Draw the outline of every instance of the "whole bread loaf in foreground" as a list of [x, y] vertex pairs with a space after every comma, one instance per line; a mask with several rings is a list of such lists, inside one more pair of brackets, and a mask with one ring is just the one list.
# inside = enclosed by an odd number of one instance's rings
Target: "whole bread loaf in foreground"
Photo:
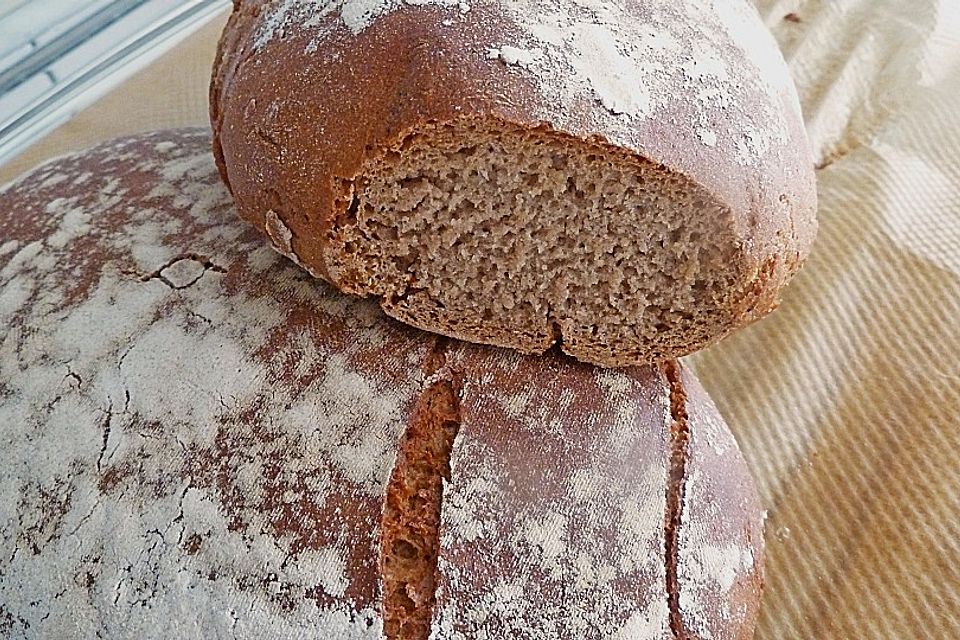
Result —
[[275, 253], [253, 229], [238, 219], [209, 154], [209, 131], [184, 130], [124, 139], [43, 166], [0, 193], [0, 440], [4, 462], [0, 482], [0, 636], [19, 638], [500, 638], [743, 639], [751, 636], [761, 591], [762, 527], [758, 498], [736, 443], [696, 379], [675, 361], [653, 368], [599, 370], [554, 353], [540, 357], [450, 341], [387, 320], [373, 303], [342, 295]]
[[693, 352], [774, 309], [781, 289], [804, 261], [816, 233], [814, 167], [792, 81], [776, 44], [747, 0], [237, 0], [223, 36], [211, 88], [211, 110], [219, 165], [243, 215], [315, 275], [354, 295], [375, 297], [388, 314], [415, 326], [452, 337], [540, 354], [556, 343], [578, 359], [608, 367], [652, 363]]

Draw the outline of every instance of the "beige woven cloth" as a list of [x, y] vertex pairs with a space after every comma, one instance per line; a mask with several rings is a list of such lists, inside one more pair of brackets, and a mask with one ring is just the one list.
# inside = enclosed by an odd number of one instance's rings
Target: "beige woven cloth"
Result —
[[[739, 438], [769, 509], [767, 590], [758, 637], [762, 640], [912, 638], [960, 639], [960, 0], [756, 0], [782, 45], [798, 84], [820, 169], [821, 231], [814, 254], [775, 315], [691, 360]], [[116, 133], [206, 122], [206, 82], [220, 19], [0, 172], [0, 183], [39, 160]]]
[[795, 75], [818, 164], [820, 234], [813, 255], [776, 314], [693, 359], [697, 371], [736, 433], [768, 505], [767, 588], [758, 637], [762, 639], [960, 639], [960, 0], [759, 0], [761, 12], [777, 36]]

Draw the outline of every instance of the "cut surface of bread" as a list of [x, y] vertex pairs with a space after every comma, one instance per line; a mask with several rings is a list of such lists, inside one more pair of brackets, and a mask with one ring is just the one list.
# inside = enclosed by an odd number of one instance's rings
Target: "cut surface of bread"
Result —
[[610, 366], [656, 361], [698, 349], [742, 322], [739, 298], [754, 275], [737, 249], [731, 214], [706, 191], [683, 176], [610, 147], [545, 130], [504, 127], [503, 123], [469, 121], [423, 129], [406, 137], [401, 147], [366, 165], [365, 172], [348, 186], [351, 196], [331, 230], [330, 272], [338, 285], [355, 294], [381, 296], [384, 309], [393, 316], [424, 329], [475, 342], [503, 345], [538, 354], [560, 340], [564, 349], [582, 360]]

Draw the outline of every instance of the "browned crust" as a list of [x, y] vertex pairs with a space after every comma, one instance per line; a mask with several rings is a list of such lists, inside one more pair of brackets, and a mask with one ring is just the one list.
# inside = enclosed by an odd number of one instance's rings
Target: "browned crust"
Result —
[[[735, 541], [738, 545], [753, 552], [752, 570], [744, 573], [722, 597], [728, 610], [740, 609], [745, 613], [737, 625], [724, 625], [720, 614], [710, 622], [715, 640], [749, 640], [753, 637], [761, 609], [755, 604], [761, 601], [764, 584], [764, 513], [761, 499], [748, 467], [732, 435], [726, 427], [714, 402], [693, 373], [687, 367], [680, 367], [679, 382], [686, 396], [686, 419], [689, 439], [687, 447], [688, 460], [685, 470], [687, 479], [696, 478], [696, 487], [687, 486], [686, 491], [691, 494], [687, 508], [682, 515], [681, 532], [689, 535], [692, 526], [709, 520], [715, 529], [711, 535], [717, 540]], [[716, 513], [739, 513], [739, 525], [732, 526], [733, 519], [709, 519]], [[719, 612], [723, 607], [723, 602], [712, 593], [709, 609]], [[694, 624], [694, 613], [680, 611], [688, 628]]]
[[212, 141], [212, 148], [218, 171], [228, 189], [232, 191], [228, 175], [222, 146], [220, 142], [219, 129], [222, 120], [221, 115], [221, 102], [224, 83], [229, 81], [226, 71], [231, 68], [226, 64], [226, 57], [233, 54], [238, 46], [237, 40], [244, 30], [239, 26], [247, 16], [244, 11], [243, 0], [233, 0], [233, 8], [217, 47], [214, 63], [214, 70], [209, 89], [209, 115], [214, 128], [214, 135]]

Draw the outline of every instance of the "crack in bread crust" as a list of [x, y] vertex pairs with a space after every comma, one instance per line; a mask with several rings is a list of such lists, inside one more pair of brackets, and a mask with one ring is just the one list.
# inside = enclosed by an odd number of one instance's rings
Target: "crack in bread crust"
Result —
[[460, 424], [459, 385], [456, 375], [447, 368], [444, 353], [446, 341], [438, 337], [425, 363], [428, 385], [417, 401], [390, 480], [383, 514], [380, 565], [384, 591], [383, 604], [386, 636], [391, 640], [426, 640], [429, 635], [438, 579], [438, 559], [440, 543], [440, 520], [444, 482], [451, 478], [450, 457]]
[[428, 331], [474, 342], [511, 347], [527, 353], [542, 353], [562, 339], [564, 350], [581, 360], [607, 366], [658, 362], [705, 345], [743, 321], [737, 302], [752, 278], [749, 261], [736, 246], [732, 214], [714, 196], [682, 175], [610, 147], [584, 142], [547, 129], [527, 130], [495, 121], [466, 120], [411, 132], [399, 146], [370, 161], [344, 191], [351, 193], [328, 232], [330, 275], [339, 288], [356, 295], [378, 297], [387, 314]]
[[669, 386], [670, 396], [670, 410], [672, 422], [670, 426], [670, 465], [666, 491], [665, 542], [666, 586], [668, 600], [671, 632], [674, 640], [697, 640], [686, 631], [680, 607], [679, 564], [679, 540], [687, 472], [688, 445], [690, 437], [687, 410], [687, 395], [682, 382], [680, 362], [674, 360], [663, 363], [662, 370]]

